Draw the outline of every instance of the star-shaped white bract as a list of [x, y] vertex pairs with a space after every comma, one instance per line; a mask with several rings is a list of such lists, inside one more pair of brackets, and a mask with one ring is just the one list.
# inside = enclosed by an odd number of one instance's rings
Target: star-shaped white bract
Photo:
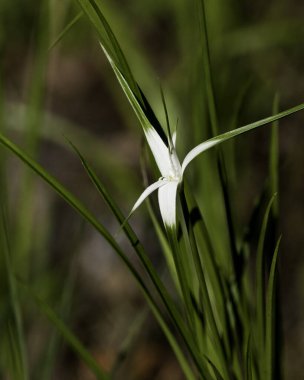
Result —
[[158, 181], [148, 186], [138, 199], [132, 209], [129, 216], [137, 209], [150, 194], [157, 190], [158, 190], [158, 199], [160, 211], [164, 224], [166, 228], [176, 228], [176, 198], [178, 188], [183, 179], [183, 173], [189, 163], [199, 154], [220, 142], [216, 139], [209, 140], [199, 145], [189, 152], [181, 165], [176, 153], [176, 134], [174, 134], [171, 142], [169, 142], [169, 146], [167, 146], [154, 128], [151, 126], [145, 133], [146, 139], [162, 176]]
[[163, 221], [166, 227], [173, 227], [176, 223], [176, 199], [177, 189], [182, 180], [182, 169], [178, 158], [176, 154], [175, 145], [175, 141], [170, 143], [171, 147], [167, 147], [155, 129], [151, 126], [145, 133], [146, 138], [161, 174], [161, 178], [146, 189], [139, 198], [133, 207], [130, 214], [132, 214], [151, 193], [158, 189], [158, 197], [160, 210]]

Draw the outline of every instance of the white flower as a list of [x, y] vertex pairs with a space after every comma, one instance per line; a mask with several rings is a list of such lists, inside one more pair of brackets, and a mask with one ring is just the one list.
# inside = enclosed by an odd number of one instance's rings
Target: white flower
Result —
[[184, 171], [189, 163], [199, 154], [215, 145], [219, 142], [218, 139], [211, 139], [199, 145], [188, 153], [181, 165], [176, 153], [176, 133], [173, 134], [173, 141], [169, 141], [169, 147], [165, 144], [155, 129], [150, 125], [149, 129], [144, 130], [146, 138], [156, 162], [162, 176], [158, 181], [148, 186], [138, 199], [130, 212], [129, 218], [133, 213], [143, 202], [149, 195], [158, 189], [158, 198], [160, 211], [164, 224], [166, 228], [174, 228], [176, 225], [176, 199], [178, 187], [182, 181]]

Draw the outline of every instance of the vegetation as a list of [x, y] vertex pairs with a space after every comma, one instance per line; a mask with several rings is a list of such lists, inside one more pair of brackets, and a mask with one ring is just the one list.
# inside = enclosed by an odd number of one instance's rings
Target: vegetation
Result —
[[[127, 7], [118, 1], [85, 0], [28, 2], [27, 8], [16, 0], [1, 4], [3, 58], [0, 104], [0, 187], [1, 207], [0, 230], [1, 257], [0, 327], [3, 332], [0, 344], [0, 377], [6, 379], [107, 379], [184, 378], [188, 380], [266, 380], [299, 378], [300, 358], [284, 359], [283, 340], [289, 345], [282, 319], [287, 314], [283, 288], [288, 288], [283, 268], [282, 282], [278, 271], [280, 256], [292, 250], [293, 235], [288, 227], [288, 218], [294, 219], [286, 211], [286, 199], [290, 202], [280, 158], [280, 141], [286, 158], [292, 154], [288, 137], [303, 117], [304, 102], [291, 74], [283, 84], [282, 76], [273, 75], [274, 68], [287, 72], [286, 52], [294, 53], [294, 73], [302, 57], [297, 55], [303, 30], [300, 20], [279, 16], [291, 9], [285, 1], [252, 5], [235, 1], [130, 1]], [[162, 374], [159, 365], [152, 373], [136, 371], [152, 351], [132, 363], [132, 356], [146, 328], [162, 333], [175, 357], [174, 368]], [[120, 265], [112, 260], [116, 253], [127, 269], [122, 276], [116, 269]], [[124, 299], [128, 287], [136, 296]], [[297, 314], [296, 301], [292, 300], [292, 316]], [[91, 291], [92, 307], [84, 309]], [[27, 83], [16, 91], [21, 76]], [[299, 166], [293, 170], [295, 178], [301, 177]], [[149, 25], [157, 36], [149, 39]], [[87, 78], [94, 83], [86, 93]], [[121, 282], [119, 298], [114, 289]], [[69, 363], [68, 350], [75, 352]], [[83, 276], [85, 266], [91, 275]], [[156, 328], [150, 320], [151, 315], [157, 323]], [[69, 108], [66, 93], [72, 98]], [[86, 57], [89, 64], [78, 63]], [[141, 295], [132, 288], [135, 283]]]

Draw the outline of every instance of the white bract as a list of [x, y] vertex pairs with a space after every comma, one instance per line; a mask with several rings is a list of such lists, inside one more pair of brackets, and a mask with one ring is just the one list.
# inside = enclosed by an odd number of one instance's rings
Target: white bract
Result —
[[151, 193], [158, 189], [158, 198], [160, 211], [164, 224], [168, 228], [174, 228], [176, 225], [176, 199], [178, 187], [182, 181], [184, 171], [189, 163], [199, 154], [218, 143], [218, 139], [209, 140], [199, 145], [189, 152], [181, 165], [176, 153], [176, 132], [173, 136], [172, 141], [169, 141], [169, 147], [165, 144], [155, 129], [150, 124], [150, 127], [144, 131], [148, 143], [156, 162], [162, 176], [158, 181], [148, 186], [138, 199], [131, 211], [129, 217], [134, 212]]

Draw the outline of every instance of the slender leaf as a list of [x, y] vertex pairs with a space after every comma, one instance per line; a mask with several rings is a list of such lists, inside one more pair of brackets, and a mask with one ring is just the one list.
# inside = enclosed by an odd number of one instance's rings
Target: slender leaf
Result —
[[[271, 129], [270, 152], [269, 164], [270, 180], [270, 190], [271, 194], [278, 193], [279, 183], [278, 173], [279, 171], [279, 136], [278, 125], [279, 127], [278, 121], [274, 121]], [[279, 109], [279, 96], [277, 93], [274, 98], [273, 107], [273, 114], [278, 113]], [[278, 215], [279, 209], [279, 197], [277, 197], [273, 204], [273, 212], [275, 217], [279, 216]]]
[[273, 365], [274, 361], [275, 339], [274, 329], [275, 325], [275, 315], [274, 311], [275, 297], [276, 277], [277, 273], [277, 262], [278, 254], [281, 238], [281, 236], [277, 242], [274, 253], [271, 265], [269, 278], [267, 291], [266, 310], [266, 320], [265, 343], [265, 356], [264, 373], [263, 378], [266, 380], [274, 380], [274, 370]]
[[108, 380], [109, 378], [105, 371], [101, 368], [99, 364], [90, 353], [83, 345], [70, 329], [63, 321], [45, 301], [38, 297], [32, 289], [28, 286], [24, 285], [28, 293], [35, 301], [39, 309], [59, 331], [70, 346], [74, 350], [87, 366], [95, 375], [97, 380]]
[[94, 0], [77, 0], [83, 11], [87, 16], [97, 31], [102, 45], [107, 52], [111, 57], [114, 60], [115, 64], [123, 74], [129, 84], [132, 91], [136, 96], [139, 100], [142, 99], [140, 91], [132, 74], [128, 64], [120, 46], [114, 34], [103, 13], [99, 1], [98, 3]]
[[251, 335], [249, 334], [246, 345], [245, 354], [245, 368], [246, 380], [252, 380], [252, 358], [251, 339]]
[[194, 235], [189, 219], [189, 212], [183, 190], [180, 197], [181, 202], [179, 206], [180, 211], [180, 218], [184, 237], [188, 242], [187, 246], [188, 246], [187, 254], [192, 256], [195, 268], [202, 293], [204, 311], [207, 319], [210, 330], [210, 337], [216, 351], [226, 379], [231, 379], [231, 375], [229, 370], [223, 343], [219, 333], [218, 326], [217, 326], [211, 301], [201, 260], [198, 250]]
[[206, 358], [208, 362], [211, 366], [215, 375], [216, 379], [217, 380], [224, 380], [222, 376], [216, 367], [213, 363], [209, 358]]
[[14, 342], [12, 355], [15, 357], [19, 364], [21, 376], [20, 379], [25, 380], [29, 380], [29, 370], [27, 360], [27, 356], [26, 343], [23, 328], [23, 321], [20, 302], [13, 264], [9, 242], [9, 234], [5, 212], [2, 205], [1, 209], [0, 222], [1, 237], [2, 235], [1, 244], [1, 251], [4, 252], [5, 260], [5, 268], [8, 280], [9, 294], [9, 302], [12, 309], [14, 323], [10, 323], [11, 334], [11, 338]]
[[[271, 209], [276, 197], [276, 194], [274, 194], [269, 202], [267, 207], [265, 213], [263, 220], [260, 234], [258, 243], [256, 265], [256, 280], [257, 312], [257, 347], [264, 347], [265, 341], [265, 279], [265, 262], [263, 252], [264, 254], [264, 246], [267, 226], [268, 226], [269, 217]], [[262, 350], [260, 350], [260, 360], [262, 364], [264, 358], [264, 354]]]
[[224, 142], [230, 139], [257, 128], [271, 123], [300, 111], [304, 109], [304, 103], [303, 103], [291, 108], [272, 116], [267, 117], [258, 121], [248, 124], [244, 126], [231, 131], [226, 132], [212, 138], [200, 144], [191, 150], [186, 156], [183, 162], [182, 167], [183, 172], [190, 162], [196, 157], [200, 154], [210, 149], [215, 146]]
[[73, 27], [81, 18], [83, 16], [83, 12], [81, 11], [70, 21], [60, 33], [51, 44], [49, 47], [49, 50], [52, 50], [65, 36]]

